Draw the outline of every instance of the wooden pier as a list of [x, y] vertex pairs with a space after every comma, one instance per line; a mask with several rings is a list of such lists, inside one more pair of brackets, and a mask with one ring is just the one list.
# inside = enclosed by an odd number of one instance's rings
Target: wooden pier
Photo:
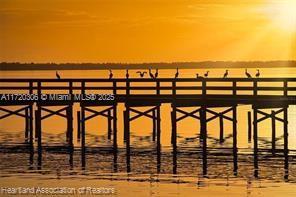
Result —
[[[224, 143], [224, 121], [231, 121], [233, 126], [233, 166], [234, 174], [237, 170], [237, 108], [241, 105], [251, 105], [253, 110], [253, 118], [250, 111], [247, 115], [248, 119], [248, 141], [253, 140], [254, 160], [254, 167], [258, 170], [258, 123], [270, 118], [272, 119], [272, 152], [276, 153], [275, 136], [276, 121], [282, 122], [284, 130], [284, 152], [285, 161], [288, 161], [288, 107], [296, 104], [296, 78], [176, 78], [159, 78], [153, 79], [143, 78], [132, 78], [96, 79], [92, 78], [84, 79], [68, 79], [0, 79], [0, 111], [5, 113], [0, 119], [15, 115], [25, 118], [25, 138], [29, 145], [33, 147], [35, 138], [37, 142], [38, 152], [42, 156], [42, 120], [54, 115], [65, 117], [67, 124], [66, 138], [69, 150], [73, 152], [73, 121], [74, 117], [73, 106], [76, 102], [80, 104], [80, 110], [76, 112], [77, 122], [77, 139], [81, 141], [82, 161], [85, 161], [86, 141], [85, 143], [86, 127], [85, 122], [97, 116], [107, 117], [108, 127], [108, 139], [113, 141], [114, 154], [116, 155], [117, 147], [117, 105], [122, 102], [125, 106], [124, 115], [124, 140], [126, 147], [127, 168], [130, 172], [130, 122], [142, 116], [150, 118], [153, 124], [152, 131], [153, 135], [152, 140], [156, 140], [158, 157], [158, 161], [160, 165], [161, 153], [161, 105], [165, 103], [171, 104], [171, 122], [172, 126], [171, 139], [174, 156], [173, 161], [176, 167], [177, 157], [177, 123], [185, 118], [190, 117], [200, 122], [200, 142], [202, 142], [203, 167], [203, 173], [207, 175], [207, 123], [218, 118], [220, 126], [220, 143]], [[29, 94], [33, 98], [20, 100], [12, 99], [6, 99], [8, 94]], [[49, 99], [51, 95], [64, 94], [63, 99]], [[91, 107], [102, 106], [107, 108], [99, 111]], [[190, 112], [184, 110], [187, 106], [195, 109]], [[52, 110], [51, 106], [60, 106], [60, 110]], [[150, 109], [141, 112], [140, 107], [149, 107]], [[96, 100], [87, 96], [96, 93]], [[216, 108], [226, 108], [221, 112], [214, 111]], [[12, 110], [10, 106], [19, 106], [18, 110]], [[283, 112], [283, 119], [276, 116]], [[42, 111], [47, 111], [47, 115], [42, 116]], [[270, 114], [262, 110], [271, 109]], [[75, 95], [80, 95], [80, 99], [75, 99]], [[285, 162], [285, 169], [288, 168], [288, 162]], [[131, 116], [131, 112], [135, 113], [135, 116]], [[87, 116], [86, 112], [92, 114]], [[209, 118], [207, 114], [213, 115]], [[260, 119], [258, 115], [263, 115]], [[81, 165], [85, 167], [85, 162]]]

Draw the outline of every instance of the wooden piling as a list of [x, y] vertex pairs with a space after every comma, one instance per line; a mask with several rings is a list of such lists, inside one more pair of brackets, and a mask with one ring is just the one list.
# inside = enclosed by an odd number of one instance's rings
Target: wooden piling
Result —
[[66, 108], [67, 122], [67, 126], [68, 140], [68, 144], [70, 149], [72, 150], [73, 148], [73, 110], [72, 105], [69, 105], [67, 109]]
[[114, 151], [118, 152], [117, 151], [117, 106], [115, 103], [113, 106], [113, 145]]
[[288, 170], [289, 166], [288, 157], [289, 148], [288, 150], [288, 107], [284, 107], [284, 117], [283, 115], [284, 123], [284, 158], [285, 156], [284, 169], [287, 170]]
[[42, 140], [41, 123], [41, 110], [40, 106], [38, 106], [36, 111], [35, 112], [35, 123], [36, 127], [35, 125], [36, 131], [35, 131], [37, 134], [38, 138], [37, 142], [38, 146], [38, 151], [40, 148], [40, 151], [42, 147], [41, 142], [42, 142], [41, 138]]
[[275, 154], [276, 146], [276, 125], [275, 112], [273, 109], [271, 113], [272, 129], [272, 135], [271, 139], [272, 137], [271, 143], [272, 141], [272, 153]]
[[203, 175], [206, 175], [207, 173], [207, 121], [206, 110], [206, 106], [201, 106], [201, 111], [200, 115], [201, 124], [202, 140], [202, 151], [203, 167]]
[[153, 119], [152, 120], [153, 125], [152, 123], [152, 133], [153, 131], [152, 136], [152, 140], [154, 143], [156, 136], [156, 125], [157, 119], [156, 121], [157, 117], [156, 119], [156, 113], [154, 109], [152, 112]]
[[42, 140], [41, 123], [41, 108], [42, 107], [38, 106], [36, 111], [35, 112], [35, 121], [36, 127], [34, 128], [36, 128], [35, 132], [36, 132], [38, 137], [37, 142], [38, 156], [37, 161], [38, 159], [38, 169], [41, 169], [42, 163]]
[[171, 136], [172, 142], [173, 147], [176, 147], [177, 145], [177, 128], [176, 113], [176, 107], [174, 104], [172, 107], [171, 117], [172, 121], [172, 132]]
[[113, 111], [112, 109], [113, 113], [113, 171], [116, 173], [118, 170], [118, 166], [117, 162], [118, 158], [118, 152], [117, 147], [118, 149], [117, 142], [117, 106], [115, 103], [113, 106]]
[[108, 128], [108, 132], [107, 136], [108, 140], [111, 140], [112, 128], [112, 123], [111, 110], [108, 110], [107, 115], [108, 113], [108, 119], [107, 117], [108, 123], [108, 127], [107, 130]]
[[28, 108], [25, 108], [25, 141], [28, 142], [29, 132], [29, 112]]
[[77, 111], [77, 141], [79, 141], [81, 137], [81, 118], [80, 111]]
[[[171, 140], [173, 148], [173, 174], [177, 174], [177, 128], [176, 111], [176, 106], [174, 102], [172, 105], [171, 118], [171, 122], [172, 126], [170, 127], [172, 127]], [[175, 92], [175, 89], [174, 90]]]
[[124, 112], [124, 127], [126, 147], [126, 165], [127, 169], [126, 167], [128, 174], [131, 170], [130, 163], [130, 128], [129, 121], [130, 123], [129, 112], [130, 114], [129, 109], [129, 107], [126, 107], [126, 110]]
[[160, 106], [157, 106], [156, 114], [156, 118], [157, 130], [156, 129], [157, 133], [157, 143], [160, 147], [161, 141], [161, 117], [160, 117], [161, 115], [160, 110]]
[[85, 128], [85, 107], [83, 106], [81, 106], [81, 161], [82, 167], [84, 170], [86, 165], [85, 158], [85, 153], [86, 149], [85, 144], [85, 139], [86, 135]]
[[237, 106], [233, 106], [233, 121], [232, 119], [233, 127], [233, 166], [234, 166], [233, 170], [236, 176], [238, 167], [237, 164], [237, 158], [238, 160], [237, 155]]
[[248, 115], [248, 141], [250, 144], [252, 137], [252, 120], [251, 113], [249, 110]]
[[253, 148], [254, 152], [253, 157], [254, 155], [254, 166], [255, 170], [258, 170], [258, 130], [257, 113], [257, 108], [255, 105], [253, 108], [253, 139], [254, 143], [253, 141], [254, 146]]
[[203, 130], [202, 123], [203, 125], [202, 120], [203, 122], [202, 118], [203, 114], [202, 116], [202, 112], [201, 108], [199, 112], [200, 120], [200, 136], [199, 134], [200, 138], [200, 141], [202, 141], [203, 137]]
[[33, 107], [31, 104], [29, 107], [29, 132], [30, 130], [29, 137], [29, 142], [31, 147], [33, 147]]
[[[161, 162], [161, 119], [160, 106], [157, 106], [156, 114], [157, 122], [156, 120], [157, 124], [157, 170], [158, 174], [160, 172]], [[155, 111], [154, 109], [153, 111]]]
[[219, 117], [219, 121], [220, 125], [219, 123], [220, 127], [220, 134], [219, 139], [221, 145], [224, 141], [224, 128], [223, 117], [221, 113]]

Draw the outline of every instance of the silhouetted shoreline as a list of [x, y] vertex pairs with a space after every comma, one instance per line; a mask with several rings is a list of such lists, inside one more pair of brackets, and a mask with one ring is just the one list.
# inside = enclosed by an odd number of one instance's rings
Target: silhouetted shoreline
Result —
[[296, 67], [296, 60], [292, 60], [290, 61], [229, 61], [214, 61], [192, 62], [187, 62], [159, 63], [98, 63], [63, 63], [59, 64], [55, 63], [23, 63], [13, 62], [9, 63], [5, 62], [0, 63], [0, 71], [9, 70], [83, 70], [118, 69], [146, 69], [150, 68], [152, 69], [156, 68], [163, 69], [173, 69], [178, 67], [183, 69], [202, 68], [258, 68], [281, 67]]

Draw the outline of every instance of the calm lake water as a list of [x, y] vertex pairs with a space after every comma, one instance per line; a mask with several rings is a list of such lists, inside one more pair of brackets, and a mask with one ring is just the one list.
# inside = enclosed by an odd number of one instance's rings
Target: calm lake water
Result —
[[[118, 104], [118, 139], [119, 151], [115, 161], [112, 151], [112, 142], [107, 140], [107, 120], [102, 117], [95, 118], [87, 122], [86, 127], [87, 137], [86, 142], [88, 147], [93, 147], [87, 152], [85, 169], [81, 167], [80, 145], [76, 139], [76, 119], [74, 119], [74, 145], [77, 149], [71, 154], [58, 151], [44, 151], [42, 159], [42, 168], [37, 167], [37, 154], [29, 151], [11, 152], [0, 151], [0, 187], [35, 186], [53, 187], [57, 186], [70, 187], [110, 187], [115, 188], [117, 196], [129, 196], [131, 192], [135, 193], [141, 196], [201, 196], [217, 195], [222, 196], [238, 195], [251, 196], [296, 196], [296, 106], [290, 106], [288, 110], [289, 126], [289, 169], [287, 173], [284, 169], [284, 158], [280, 152], [274, 156], [268, 151], [271, 147], [271, 121], [267, 120], [259, 124], [259, 146], [263, 151], [259, 155], [259, 168], [258, 177], [254, 176], [253, 158], [252, 151], [253, 143], [249, 143], [247, 139], [247, 112], [252, 110], [250, 105], [238, 105], [238, 173], [233, 173], [233, 159], [231, 150], [232, 144], [232, 122], [225, 122], [224, 134], [226, 138], [223, 144], [219, 144], [219, 119], [208, 123], [208, 145], [209, 149], [208, 162], [208, 173], [205, 177], [202, 172], [202, 158], [199, 139], [199, 121], [188, 118], [178, 124], [178, 150], [176, 170], [174, 174], [173, 157], [170, 142], [171, 133], [170, 104], [161, 105], [161, 160], [160, 169], [157, 168], [156, 144], [151, 141], [152, 125], [151, 120], [141, 117], [131, 124], [131, 172], [127, 172], [123, 136], [123, 116], [124, 104]], [[12, 116], [0, 121], [0, 147], [17, 142], [23, 142], [24, 128], [24, 120]], [[63, 119], [59, 117], [53, 117], [42, 122], [43, 141], [47, 146], [65, 143], [65, 132], [66, 126]], [[55, 78], [55, 71], [0, 71], [0, 78]], [[62, 78], [108, 78], [109, 71], [58, 71]], [[296, 68], [266, 68], [260, 70], [262, 77], [296, 77]], [[196, 77], [195, 73], [202, 74], [209, 70], [209, 77], [222, 77], [226, 69], [191, 69], [185, 70], [179, 69], [180, 77]], [[276, 122], [277, 148], [283, 149], [283, 123]], [[244, 77], [244, 69], [229, 69], [230, 77]], [[159, 71], [159, 77], [174, 77], [175, 70], [165, 69]], [[113, 70], [114, 77], [125, 77], [125, 70]], [[137, 77], [136, 70], [130, 70], [131, 77]], [[80, 107], [75, 103], [74, 108], [74, 115]], [[247, 69], [251, 74], [255, 74], [257, 69]], [[188, 112], [194, 108], [187, 108]]]

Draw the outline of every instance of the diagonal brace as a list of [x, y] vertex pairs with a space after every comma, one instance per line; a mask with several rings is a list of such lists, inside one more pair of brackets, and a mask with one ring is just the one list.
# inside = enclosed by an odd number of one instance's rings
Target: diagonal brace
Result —
[[69, 107], [67, 106], [63, 108], [56, 111], [51, 110], [43, 107], [41, 107], [41, 110], [43, 110], [50, 113], [51, 114], [44, 115], [46, 116], [41, 117], [41, 120], [48, 118], [54, 115], [58, 115], [62, 117], [67, 118], [67, 115], [60, 113], [63, 111], [67, 109]]
[[3, 119], [12, 115], [16, 115], [26, 118], [26, 116], [24, 114], [20, 113], [18, 113], [26, 109], [27, 108], [29, 107], [27, 106], [25, 107], [24, 107], [15, 111], [10, 110], [0, 107], [0, 111], [3, 111], [8, 113], [8, 114], [1, 116], [0, 119]]
[[191, 112], [187, 112], [183, 110], [176, 108], [176, 111], [181, 113], [184, 114], [184, 115], [176, 119], [177, 122], [180, 121], [185, 118], [189, 116], [197, 119], [200, 119], [200, 117], [194, 114], [200, 111], [200, 108], [195, 110]]

